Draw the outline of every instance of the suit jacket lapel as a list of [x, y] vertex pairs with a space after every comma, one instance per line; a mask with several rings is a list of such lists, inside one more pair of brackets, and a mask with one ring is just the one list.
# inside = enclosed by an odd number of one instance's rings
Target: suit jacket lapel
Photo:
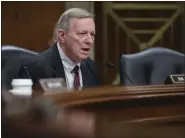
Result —
[[94, 82], [93, 81], [92, 75], [89, 70], [86, 64], [85, 65], [85, 61], [82, 61], [81, 64], [81, 68], [80, 66], [82, 74], [83, 86], [84, 88], [88, 87], [93, 86]]
[[65, 80], [65, 76], [64, 67], [61, 60], [58, 50], [57, 45], [57, 43], [55, 43], [52, 49], [53, 50], [52, 55], [53, 70], [53, 72], [52, 77], [57, 78], [64, 78]]

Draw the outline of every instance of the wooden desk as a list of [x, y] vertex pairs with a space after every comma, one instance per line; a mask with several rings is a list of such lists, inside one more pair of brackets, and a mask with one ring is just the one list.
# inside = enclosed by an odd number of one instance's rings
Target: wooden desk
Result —
[[[77, 109], [82, 110], [85, 112], [91, 112], [95, 123], [95, 138], [185, 138], [185, 86], [181, 84], [182, 85], [171, 85], [151, 86], [117, 87], [107, 87], [87, 89], [81, 91], [53, 93], [36, 98], [45, 109], [50, 109], [48, 113], [53, 113], [56, 115], [60, 114], [61, 112], [54, 113], [53, 106], [49, 106], [40, 100], [50, 101], [46, 98], [52, 99], [55, 105], [61, 108], [72, 109], [76, 110]], [[47, 122], [49, 119], [41, 118], [42, 114], [34, 114], [39, 110], [30, 110], [34, 108], [30, 108], [26, 114], [22, 114], [11, 116], [4, 116], [2, 120], [2, 129], [8, 138], [14, 137], [23, 138], [21, 137], [32, 138], [38, 138], [43, 137], [54, 138], [87, 138], [87, 135], [82, 135], [77, 136], [77, 133], [71, 133], [68, 128], [74, 127], [72, 130], [79, 130], [79, 125], [74, 125], [74, 123], [65, 123], [70, 126], [66, 127], [64, 122], [72, 120], [70, 114], [67, 114], [67, 118]], [[79, 116], [84, 122], [88, 122], [89, 117], [84, 121], [85, 118], [89, 116]], [[82, 133], [89, 132], [85, 124], [85, 129], [81, 129]], [[79, 123], [79, 117], [73, 122]], [[94, 129], [89, 129], [93, 132]], [[63, 111], [64, 115], [66, 110]], [[47, 113], [46, 111], [41, 113]], [[88, 135], [91, 138], [92, 135]]]
[[45, 96], [52, 99], [58, 107], [73, 109], [78, 109], [93, 113], [96, 117], [96, 136], [102, 138], [100, 137], [111, 138], [124, 138], [122, 137], [131, 138], [184, 138], [185, 136], [185, 86], [182, 84], [178, 85], [167, 85], [145, 86], [123, 87], [113, 87], [95, 88], [72, 92], [57, 93], [50, 95]]

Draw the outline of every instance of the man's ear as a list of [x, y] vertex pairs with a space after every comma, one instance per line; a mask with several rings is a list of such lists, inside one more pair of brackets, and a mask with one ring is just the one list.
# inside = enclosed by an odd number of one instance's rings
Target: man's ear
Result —
[[65, 43], [65, 38], [66, 32], [65, 34], [64, 30], [60, 29], [58, 31], [58, 36], [59, 40], [63, 43]]

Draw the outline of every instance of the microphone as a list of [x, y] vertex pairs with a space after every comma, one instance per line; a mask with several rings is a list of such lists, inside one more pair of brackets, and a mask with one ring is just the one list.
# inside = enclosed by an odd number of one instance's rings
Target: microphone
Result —
[[31, 79], [31, 77], [28, 70], [27, 66], [25, 66], [23, 67], [28, 78]]
[[110, 68], [115, 67], [116, 69], [116, 67], [113, 63], [109, 62], [108, 63], [107, 61], [106, 66]]
[[[119, 71], [116, 66], [117, 65], [112, 64], [114, 63], [108, 62], [106, 64], [107, 67], [112, 68], [116, 68], [116, 71], [120, 72]], [[126, 77], [130, 82], [132, 85], [133, 83], [129, 77], [125, 72], [123, 69], [123, 72]]]

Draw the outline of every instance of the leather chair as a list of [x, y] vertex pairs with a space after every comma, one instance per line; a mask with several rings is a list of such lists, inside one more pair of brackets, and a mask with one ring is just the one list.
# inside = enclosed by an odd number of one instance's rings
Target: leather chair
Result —
[[13, 78], [16, 78], [16, 76], [18, 73], [22, 65], [26, 64], [32, 61], [33, 61], [34, 58], [38, 53], [27, 49], [21, 48], [17, 46], [8, 45], [4, 45], [3, 47], [2, 45], [1, 52], [2, 58], [1, 62], [2, 76], [2, 87], [9, 90], [11, 82]]
[[[126, 54], [121, 56], [120, 63], [120, 79], [121, 85], [151, 85], [164, 84], [166, 79], [168, 75], [173, 74], [181, 74], [185, 73], [185, 55], [176, 51], [165, 48], [160, 47], [156, 47], [154, 48], [150, 48], [135, 54]], [[128, 77], [125, 76], [124, 72], [126, 73]], [[129, 81], [128, 76], [129, 77], [132, 82]]]
[[9, 45], [4, 45], [3, 47], [2, 45], [1, 51], [1, 55], [2, 59], [1, 64], [1, 68], [4, 68], [5, 66], [9, 59], [10, 60], [14, 58], [18, 58], [16, 59], [21, 58], [23, 58], [25, 56], [33, 56], [37, 54], [38, 53], [27, 49], [25, 49], [17, 46]]

